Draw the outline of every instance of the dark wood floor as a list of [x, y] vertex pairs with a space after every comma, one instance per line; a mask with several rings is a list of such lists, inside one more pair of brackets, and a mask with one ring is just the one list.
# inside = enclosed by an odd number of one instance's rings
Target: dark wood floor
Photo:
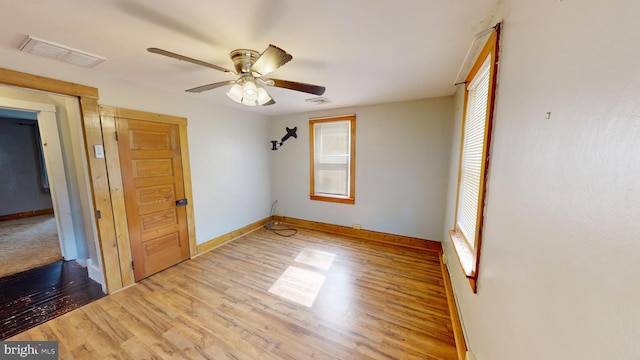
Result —
[[104, 296], [100, 285], [88, 277], [87, 270], [74, 261], [59, 261], [48, 265], [9, 276], [0, 279], [0, 341], [87, 304]]
[[60, 359], [292, 359], [457, 359], [455, 346], [438, 252], [412, 249], [302, 229], [295, 236], [284, 238], [263, 228], [213, 250], [147, 278], [132, 286], [15, 336], [9, 340], [59, 341]]

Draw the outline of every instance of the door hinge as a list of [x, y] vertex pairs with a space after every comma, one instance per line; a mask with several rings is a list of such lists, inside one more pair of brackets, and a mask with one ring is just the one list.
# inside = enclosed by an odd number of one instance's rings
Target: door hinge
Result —
[[119, 141], [119, 136], [117, 130], [115, 133], [115, 138], [116, 142]]
[[135, 270], [134, 261], [131, 261], [131, 270]]

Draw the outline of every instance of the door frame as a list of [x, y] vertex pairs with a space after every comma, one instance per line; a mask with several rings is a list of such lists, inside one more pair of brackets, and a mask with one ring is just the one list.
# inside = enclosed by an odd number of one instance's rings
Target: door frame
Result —
[[71, 213], [71, 205], [64, 168], [64, 161], [62, 155], [61, 141], [59, 135], [55, 105], [0, 97], [0, 108], [36, 113], [45, 165], [49, 180], [51, 198], [62, 257], [66, 260], [73, 260], [77, 258], [77, 247]]
[[133, 271], [131, 265], [132, 259], [131, 246], [128, 228], [124, 193], [117, 138], [116, 118], [120, 117], [129, 119], [178, 125], [185, 197], [189, 200], [186, 206], [188, 241], [190, 258], [197, 254], [197, 250], [195, 234], [195, 224], [189, 155], [188, 151], [187, 122], [186, 118], [101, 105], [99, 108], [101, 125], [103, 133], [105, 155], [109, 178], [109, 185], [112, 199], [116, 236], [118, 240], [117, 245], [120, 256], [120, 267], [122, 276], [123, 286], [128, 286], [135, 283]]
[[85, 155], [88, 165], [89, 179], [94, 212], [93, 216], [94, 222], [93, 226], [98, 236], [97, 256], [104, 281], [103, 288], [108, 294], [123, 288], [115, 236], [112, 207], [108, 184], [108, 176], [104, 159], [95, 156], [87, 150], [94, 145], [102, 145], [102, 131], [100, 127], [98, 108], [98, 92], [96, 88], [3, 68], [0, 68], [0, 84], [22, 88], [75, 97], [79, 102], [85, 147]]
[[[0, 84], [76, 97], [79, 101], [85, 148], [85, 155], [87, 160], [90, 179], [91, 198], [95, 212], [93, 216], [98, 237], [98, 254], [104, 281], [103, 285], [106, 293], [112, 293], [134, 283], [123, 277], [131, 265], [120, 259], [130, 256], [130, 248], [121, 254], [118, 250], [123, 247], [118, 244], [124, 235], [119, 239], [116, 235], [116, 225], [121, 226], [120, 221], [116, 224], [112, 202], [112, 196], [109, 179], [118, 177], [108, 173], [106, 159], [96, 156], [93, 151], [95, 145], [104, 146], [103, 133], [98, 102], [99, 96], [97, 88], [26, 73], [8, 69], [0, 68]], [[183, 149], [183, 174], [185, 178], [185, 194], [192, 200], [191, 182], [191, 177], [189, 168], [186, 125], [186, 119], [182, 118], [183, 125], [180, 125], [180, 137]], [[194, 257], [196, 253], [195, 238], [195, 230], [192, 201], [187, 209], [189, 236], [190, 256]], [[169, 118], [178, 119], [164, 115], [150, 114], [151, 120], [162, 121], [170, 121]], [[114, 192], [113, 197], [117, 198], [118, 193]], [[141, 112], [134, 113], [146, 114]]]

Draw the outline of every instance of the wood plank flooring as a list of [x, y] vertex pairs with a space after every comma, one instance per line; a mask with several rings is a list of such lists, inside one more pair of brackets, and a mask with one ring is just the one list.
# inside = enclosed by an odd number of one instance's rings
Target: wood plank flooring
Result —
[[59, 261], [48, 265], [26, 271], [6, 277], [0, 278], [0, 341], [78, 308], [104, 296], [100, 284], [90, 279], [87, 274], [87, 270], [74, 261]]
[[[60, 359], [403, 359], [457, 359], [438, 252], [411, 249], [302, 229], [293, 237], [282, 237], [262, 228], [232, 242], [145, 279], [134, 286], [104, 298], [15, 336], [9, 340], [59, 340]], [[319, 290], [310, 307], [274, 293], [268, 291], [290, 267], [301, 269], [293, 273], [317, 273], [312, 283], [317, 284], [323, 276]], [[303, 279], [291, 282], [289, 292], [303, 294], [314, 286]], [[321, 266], [312, 266], [314, 254], [321, 258]], [[328, 254], [335, 254], [330, 262]]]

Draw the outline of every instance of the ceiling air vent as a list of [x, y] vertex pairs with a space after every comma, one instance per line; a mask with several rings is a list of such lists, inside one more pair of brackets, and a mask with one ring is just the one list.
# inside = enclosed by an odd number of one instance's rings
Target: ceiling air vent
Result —
[[312, 104], [318, 105], [331, 103], [332, 102], [328, 99], [324, 97], [314, 97], [316, 98], [311, 98], [304, 100], [307, 102], [314, 103]]
[[54, 59], [82, 67], [91, 68], [106, 60], [106, 59], [98, 56], [70, 48], [57, 44], [29, 36], [19, 48], [20, 51], [25, 52], [44, 57]]

